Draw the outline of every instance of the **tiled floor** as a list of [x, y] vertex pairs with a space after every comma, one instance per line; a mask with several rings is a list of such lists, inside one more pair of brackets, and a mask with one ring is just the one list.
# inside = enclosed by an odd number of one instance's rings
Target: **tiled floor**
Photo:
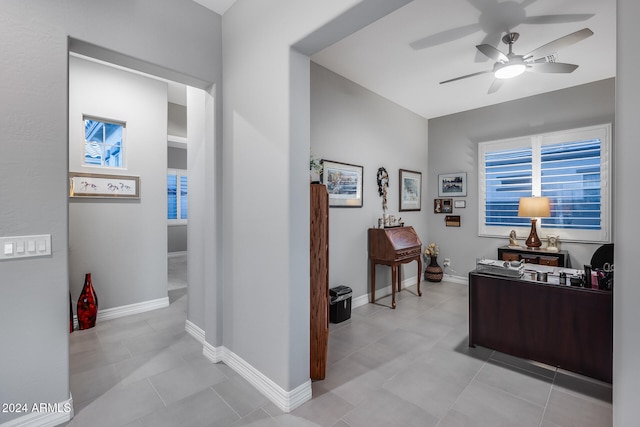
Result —
[[[170, 290], [170, 308], [100, 323], [95, 329], [74, 332], [71, 337], [71, 389], [75, 404], [75, 417], [68, 426], [217, 426], [280, 426], [289, 427], [324, 426], [351, 427], [400, 426], [529, 426], [556, 427], [560, 426], [603, 427], [612, 425], [611, 386], [481, 348], [467, 347], [467, 286], [448, 282], [434, 284], [423, 282], [423, 297], [416, 297], [411, 288], [399, 295], [397, 310], [370, 304], [354, 309], [351, 319], [330, 327], [329, 360], [326, 380], [313, 382], [313, 399], [289, 414], [282, 412], [224, 364], [211, 364], [202, 354], [202, 346], [184, 331], [186, 312], [186, 288]], [[379, 304], [389, 304], [388, 297]]]

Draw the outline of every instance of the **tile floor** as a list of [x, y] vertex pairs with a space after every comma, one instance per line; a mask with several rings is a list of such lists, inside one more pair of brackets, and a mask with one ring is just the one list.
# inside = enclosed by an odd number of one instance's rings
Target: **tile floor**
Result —
[[170, 308], [103, 322], [90, 330], [73, 332], [70, 342], [71, 389], [75, 405], [75, 418], [65, 425], [98, 427], [197, 426], [305, 427], [310, 426], [363, 427], [388, 426], [471, 426], [604, 427], [612, 425], [611, 386], [485, 349], [467, 347], [467, 285], [446, 282], [435, 284], [423, 282], [423, 297], [416, 297], [411, 287], [399, 296], [397, 310], [386, 308], [389, 298], [354, 309], [350, 320], [330, 326], [329, 359], [326, 379], [313, 383], [313, 399], [286, 415], [224, 364], [212, 364], [202, 354], [202, 346], [184, 331], [187, 304], [186, 287], [170, 290]]

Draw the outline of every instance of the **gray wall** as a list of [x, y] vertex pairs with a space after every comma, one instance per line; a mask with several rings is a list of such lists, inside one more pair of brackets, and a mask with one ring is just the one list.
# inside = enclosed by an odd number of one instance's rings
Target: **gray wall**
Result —
[[[167, 249], [169, 253], [174, 252], [187, 252], [187, 225], [167, 225], [168, 239]], [[187, 149], [168, 147], [168, 168], [173, 169], [180, 169], [187, 170]], [[176, 106], [176, 104], [169, 103], [169, 122], [171, 122], [173, 116], [171, 112], [172, 106]], [[185, 115], [184, 124], [186, 127], [186, 117]], [[186, 108], [183, 109], [186, 116]], [[186, 136], [186, 128], [183, 135]]]
[[[90, 272], [100, 301], [100, 310], [167, 297], [167, 272], [166, 193], [167, 147], [166, 142], [167, 86], [164, 82], [75, 57], [69, 58], [69, 171], [76, 172], [118, 174], [140, 177], [140, 200], [84, 198], [71, 198], [69, 208], [69, 265], [71, 294], [76, 300], [82, 289], [84, 274]], [[83, 165], [84, 139], [83, 114], [125, 122], [124, 155], [124, 168], [118, 170]]]
[[168, 105], [168, 125], [167, 129], [169, 135], [181, 137], [187, 137], [187, 110], [186, 106], [180, 105], [175, 103], [169, 102]]
[[[508, 235], [502, 239], [483, 237], [478, 237], [478, 142], [487, 141], [554, 131], [598, 124], [614, 122], [615, 87], [614, 78], [589, 84], [429, 120], [429, 162], [426, 199], [431, 200], [438, 197], [437, 186], [438, 174], [454, 172], [467, 172], [467, 203], [465, 209], [454, 209], [454, 215], [461, 215], [461, 227], [445, 227], [443, 215], [430, 213], [427, 218], [429, 240], [437, 242], [441, 250], [439, 258], [450, 257], [454, 275], [464, 277], [475, 267], [475, 258], [483, 256], [490, 258], [497, 258], [497, 248], [508, 244]], [[599, 245], [563, 242], [560, 234], [561, 249], [569, 251], [572, 265], [577, 267], [589, 262], [592, 254]]]
[[[312, 62], [311, 67], [311, 150], [315, 157], [363, 166], [363, 208], [330, 208], [329, 277], [330, 286], [347, 285], [353, 289], [354, 297], [365, 295], [369, 292], [369, 278], [367, 236], [368, 228], [377, 226], [377, 219], [383, 214], [382, 199], [379, 195], [376, 177], [378, 168], [384, 166], [390, 176], [387, 200], [387, 213], [402, 217], [405, 224], [413, 226], [426, 247], [428, 234], [427, 217], [430, 211], [430, 205], [424, 197], [428, 194], [423, 189], [422, 210], [414, 212], [399, 212], [399, 168], [422, 172], [423, 186], [427, 184], [427, 143], [428, 131], [427, 120]], [[376, 272], [377, 289], [389, 286], [391, 281], [389, 268], [381, 265]], [[404, 280], [418, 275], [417, 263], [402, 265]]]
[[614, 235], [616, 264], [615, 273], [614, 306], [614, 330], [613, 405], [614, 427], [629, 427], [637, 425], [640, 418], [640, 387], [640, 370], [637, 365], [640, 355], [640, 335], [638, 331], [640, 292], [637, 263], [640, 256], [638, 245], [640, 238], [640, 230], [637, 213], [640, 209], [637, 186], [640, 181], [640, 169], [637, 164], [640, 153], [640, 146], [638, 142], [638, 111], [640, 111], [640, 82], [637, 71], [640, 66], [640, 51], [636, 47], [640, 34], [637, 18], [640, 14], [640, 3], [634, 0], [618, 0], [617, 21], [618, 26], [616, 96], [616, 186], [615, 191], [618, 195], [614, 217], [616, 228]]
[[[309, 137], [309, 60], [305, 55], [290, 51], [290, 47], [313, 33], [306, 46], [326, 47], [330, 42], [362, 27], [406, 3], [405, 0], [320, 2], [302, 2], [291, 0], [258, 3], [250, 0], [239, 0], [223, 15], [223, 64], [225, 80], [223, 91], [224, 183], [222, 221], [223, 259], [224, 345], [285, 390], [309, 387], [309, 180], [308, 173]], [[335, 19], [352, 8], [359, 10], [353, 19]]]
[[[0, 37], [3, 55], [0, 59], [0, 81], [3, 101], [0, 105], [0, 148], [3, 154], [0, 158], [0, 235], [52, 234], [52, 253], [50, 257], [0, 263], [0, 314], [5, 321], [0, 331], [0, 365], [12, 368], [0, 370], [0, 402], [61, 402], [69, 398], [68, 317], [69, 280], [68, 259], [68, 180], [68, 128], [67, 45], [69, 36], [124, 54], [123, 58], [136, 58], [146, 65], [154, 65], [157, 72], [175, 76], [205, 87], [219, 80], [221, 18], [194, 2], [178, 0], [143, 0], [132, 2], [89, 2], [78, 0], [5, 0], [0, 17]], [[0, 424], [20, 414], [0, 413]], [[172, 25], [166, 25], [166, 16], [173, 16]]]

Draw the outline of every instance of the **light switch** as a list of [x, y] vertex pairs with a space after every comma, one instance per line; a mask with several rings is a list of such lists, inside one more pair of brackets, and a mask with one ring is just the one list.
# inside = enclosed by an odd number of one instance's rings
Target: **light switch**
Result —
[[52, 254], [51, 239], [51, 234], [46, 234], [44, 235], [12, 236], [10, 237], [0, 237], [0, 261], [5, 260], [15, 260], [20, 258], [49, 256]]

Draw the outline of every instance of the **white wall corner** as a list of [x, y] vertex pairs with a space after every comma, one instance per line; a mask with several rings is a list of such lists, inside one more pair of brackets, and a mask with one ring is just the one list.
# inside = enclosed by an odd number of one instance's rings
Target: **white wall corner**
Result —
[[192, 322], [186, 319], [185, 324], [185, 331], [194, 338], [200, 343], [204, 345], [205, 343], [205, 331], [196, 325]]
[[224, 354], [226, 350], [224, 347], [215, 347], [209, 343], [203, 340], [203, 355], [213, 363], [226, 362], [224, 359]]
[[312, 398], [312, 394], [311, 379], [290, 391], [285, 390], [241, 358], [234, 353], [223, 347], [221, 352], [222, 354], [222, 361], [236, 372], [251, 384], [283, 411], [288, 413]]
[[73, 397], [70, 395], [69, 399], [55, 404], [48, 404], [46, 410], [43, 404], [34, 404], [29, 409], [33, 411], [26, 415], [22, 416], [1, 424], [0, 427], [54, 427], [70, 421], [74, 416]]

